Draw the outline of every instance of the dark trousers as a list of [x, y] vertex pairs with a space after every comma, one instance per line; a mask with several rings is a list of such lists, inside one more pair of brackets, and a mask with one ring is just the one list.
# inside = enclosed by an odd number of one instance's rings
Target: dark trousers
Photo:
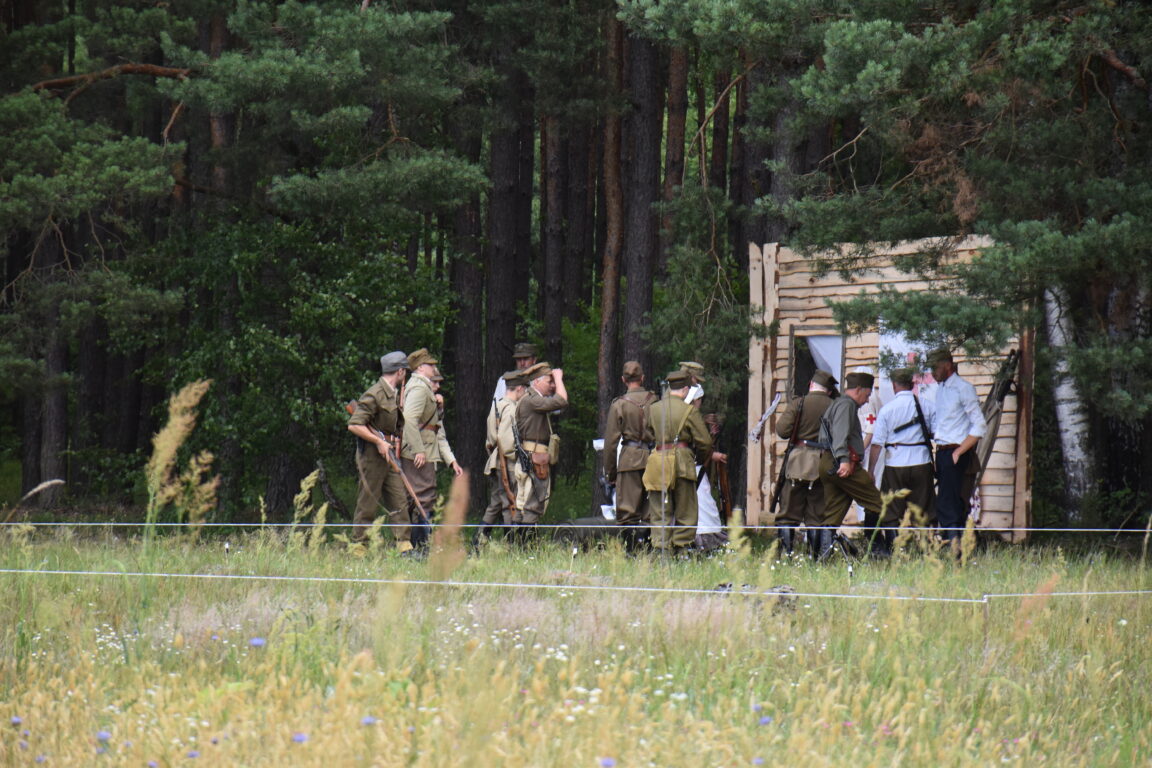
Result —
[[[933, 525], [936, 520], [936, 508], [933, 469], [931, 463], [911, 466], [885, 467], [882, 479], [881, 490], [886, 493], [907, 489], [910, 494], [905, 498], [895, 498], [890, 501], [881, 522], [885, 525], [899, 525], [903, 518], [910, 504], [918, 508], [923, 516], [923, 524]], [[911, 525], [917, 525], [922, 522], [912, 518]]]
[[972, 451], [965, 452], [958, 462], [954, 462], [951, 450], [937, 450], [936, 461], [938, 489], [936, 507], [942, 537], [946, 540], [958, 537], [962, 535], [969, 509], [968, 500], [964, 498], [965, 477], [972, 455]]

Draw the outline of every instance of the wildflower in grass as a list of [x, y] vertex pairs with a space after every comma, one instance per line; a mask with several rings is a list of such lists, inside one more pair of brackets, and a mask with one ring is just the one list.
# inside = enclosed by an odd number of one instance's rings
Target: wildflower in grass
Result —
[[773, 721], [773, 717], [769, 715], [764, 715], [759, 718], [759, 725], [764, 726], [771, 724]]
[[370, 715], [367, 715], [361, 719], [361, 725], [366, 726], [370, 726], [375, 724], [378, 722], [377, 718]]
[[109, 741], [112, 735], [109, 731], [101, 730], [96, 735], [97, 740], [101, 742], [105, 742]]
[[602, 768], [613, 768], [616, 764], [616, 760], [611, 757], [604, 757], [600, 759], [599, 764]]
[[761, 703], [757, 703], [752, 706], [752, 711], [754, 712], [758, 712], [762, 711], [763, 707]]
[[249, 640], [249, 646], [257, 648], [266, 646], [266, 640], [261, 637], [254, 637]]
[[11, 724], [14, 726], [18, 726], [22, 724], [22, 719], [18, 716], [11, 716]]
[[20, 740], [18, 743], [18, 747], [22, 750], [27, 750], [29, 746], [28, 742], [24, 740]]
[[765, 758], [758, 756], [752, 759], [751, 763], [754, 765], [765, 765]]
[[191, 759], [197, 759], [200, 755], [199, 751], [195, 750], [192, 750], [187, 753], [187, 757]]
[[295, 743], [304, 743], [308, 741], [308, 735], [302, 732], [295, 732], [292, 737], [292, 741]]
[[45, 763], [47, 760], [47, 755], [41, 754], [36, 756], [34, 762], [38, 764]]

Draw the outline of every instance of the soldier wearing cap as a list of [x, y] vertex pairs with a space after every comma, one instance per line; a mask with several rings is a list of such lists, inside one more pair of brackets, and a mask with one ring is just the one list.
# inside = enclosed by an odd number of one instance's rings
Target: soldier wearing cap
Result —
[[699, 384], [705, 383], [706, 379], [704, 377], [705, 369], [703, 365], [697, 362], [691, 361], [681, 361], [678, 364], [680, 370], [689, 374], [690, 378], [690, 387]]
[[820, 459], [820, 476], [824, 487], [825, 497], [824, 527], [820, 529], [818, 559], [823, 559], [831, 552], [835, 531], [841, 524], [853, 500], [863, 507], [866, 515], [874, 515], [878, 521], [883, 505], [880, 495], [867, 471], [863, 470], [864, 446], [857, 410], [870, 398], [874, 382], [873, 374], [862, 372], [851, 372], [845, 378], [845, 389], [842, 397], [836, 398], [821, 417], [820, 440], [823, 448]]
[[645, 441], [654, 444], [644, 474], [644, 484], [649, 493], [652, 526], [651, 537], [654, 548], [661, 552], [682, 552], [692, 549], [695, 541], [698, 510], [696, 490], [696, 465], [705, 461], [711, 453], [712, 438], [699, 411], [685, 402], [693, 377], [682, 369], [666, 375], [667, 391], [661, 400], [649, 405]]
[[[449, 465], [457, 476], [462, 470], [451, 449], [441, 422], [442, 413], [439, 407], [432, 378], [437, 374], [437, 359], [424, 347], [408, 355], [408, 366], [412, 372], [403, 401], [403, 411], [405, 419], [405, 438], [402, 448], [402, 468], [417, 497], [409, 504], [409, 515], [415, 521], [431, 515], [436, 499], [436, 468], [442, 463]], [[424, 513], [416, 505], [417, 500]]]
[[643, 482], [643, 474], [649, 453], [648, 443], [643, 440], [647, 423], [646, 407], [657, 400], [656, 396], [644, 388], [644, 370], [638, 361], [629, 361], [624, 364], [621, 379], [627, 389], [624, 394], [612, 401], [606, 418], [603, 455], [604, 472], [609, 484], [615, 487], [616, 520], [617, 526], [625, 526], [624, 536], [625, 546], [628, 551], [635, 551], [646, 543], [648, 538], [648, 511]]
[[820, 475], [820, 451], [819, 436], [821, 419], [831, 404], [837, 382], [830, 372], [817, 370], [810, 381], [807, 394], [792, 399], [775, 424], [778, 437], [789, 441], [783, 473], [784, 481], [779, 509], [775, 521], [783, 551], [790, 554], [794, 551], [794, 530], [802, 523], [808, 528], [810, 554], [817, 555], [819, 532], [815, 527], [823, 524], [825, 507], [823, 486]]
[[[523, 371], [536, 364], [538, 360], [538, 349], [535, 344], [525, 342], [515, 343], [513, 352], [514, 370]], [[497, 383], [493, 396], [494, 401], [499, 401], [504, 395], [506, 387], [505, 379], [501, 378]]]
[[568, 399], [561, 369], [553, 369], [545, 361], [531, 366], [523, 371], [523, 377], [528, 384], [528, 392], [516, 403], [516, 421], [522, 447], [531, 457], [531, 471], [526, 474], [517, 462], [517, 507], [513, 523], [529, 526], [535, 525], [546, 511], [551, 489], [551, 465], [555, 463], [558, 453], [558, 437], [554, 432], [550, 415], [567, 407]]
[[490, 491], [490, 500], [483, 516], [482, 524], [477, 536], [478, 542], [485, 539], [490, 528], [501, 522], [505, 525], [511, 525], [516, 510], [517, 484], [515, 468], [517, 464], [516, 443], [516, 405], [528, 389], [521, 370], [507, 371], [501, 378], [505, 385], [505, 395], [498, 401], [494, 400], [487, 417], [486, 450], [489, 455], [483, 472], [489, 477]]
[[935, 381], [935, 421], [936, 469], [938, 485], [937, 510], [941, 535], [946, 541], [961, 537], [969, 512], [970, 489], [966, 487], [966, 476], [972, 466], [974, 449], [979, 440], [986, 433], [986, 422], [974, 387], [956, 373], [957, 369], [951, 353], [947, 348], [931, 351], [928, 358]]
[[878, 523], [885, 528], [882, 532], [883, 543], [890, 549], [894, 536], [894, 529], [903, 519], [910, 503], [919, 509], [923, 519], [911, 521], [913, 525], [935, 523], [935, 482], [931, 448], [935, 411], [932, 403], [922, 403], [913, 391], [915, 371], [909, 367], [892, 370], [890, 377], [895, 395], [893, 399], [884, 405], [877, 416], [873, 442], [870, 447], [869, 474], [874, 476], [881, 452], [885, 451], [885, 467], [881, 482], [881, 489], [885, 494], [907, 489], [907, 497], [890, 499], [883, 519]]
[[410, 538], [410, 523], [404, 487], [398, 470], [401, 442], [405, 433], [405, 421], [400, 399], [409, 366], [407, 354], [397, 350], [381, 357], [382, 377], [360, 397], [347, 423], [349, 431], [357, 437], [356, 461], [359, 478], [358, 496], [354, 520], [353, 541], [363, 541], [371, 524], [375, 520], [378, 506], [383, 505], [389, 517], [398, 550], [403, 554], [413, 549]]

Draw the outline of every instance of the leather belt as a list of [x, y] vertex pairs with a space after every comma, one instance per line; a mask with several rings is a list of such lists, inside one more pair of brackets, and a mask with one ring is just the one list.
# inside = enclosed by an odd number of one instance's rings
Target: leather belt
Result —
[[936, 449], [945, 451], [950, 450], [954, 450], [959, 447], [959, 444], [954, 443], [952, 444], [937, 444]]
[[628, 440], [626, 439], [621, 441], [621, 445], [628, 447], [650, 448], [650, 444], [642, 441], [636, 440]]
[[679, 441], [678, 442], [661, 444], [655, 445], [653, 449], [658, 451], [663, 450], [669, 450], [681, 447], [691, 449], [691, 445], [687, 442]]
[[803, 439], [798, 439], [794, 441], [794, 445], [798, 445], [812, 448], [820, 450], [827, 450], [828, 446], [819, 442]]

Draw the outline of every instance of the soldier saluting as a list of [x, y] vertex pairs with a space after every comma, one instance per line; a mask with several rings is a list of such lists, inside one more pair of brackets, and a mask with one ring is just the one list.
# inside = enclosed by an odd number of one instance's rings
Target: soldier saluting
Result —
[[551, 467], [557, 460], [559, 444], [553, 429], [550, 415], [569, 406], [561, 369], [552, 369], [547, 362], [540, 362], [524, 370], [522, 375], [529, 388], [516, 405], [516, 419], [522, 447], [530, 456], [530, 471], [525, 472], [518, 462], [516, 466], [517, 482], [517, 508], [513, 523], [534, 526], [545, 513], [550, 496], [552, 478]]

